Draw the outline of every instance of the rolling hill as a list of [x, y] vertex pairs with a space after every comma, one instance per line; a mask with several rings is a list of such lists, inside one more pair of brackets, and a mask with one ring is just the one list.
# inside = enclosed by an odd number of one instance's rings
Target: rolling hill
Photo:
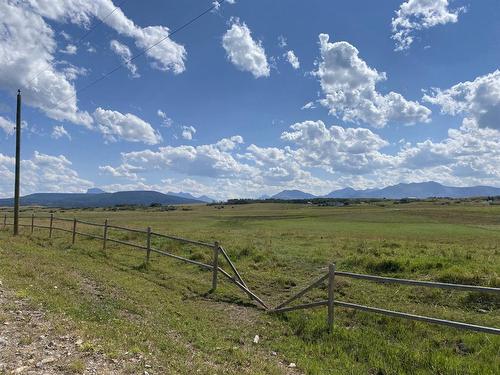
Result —
[[[72, 208], [95, 207], [110, 207], [118, 205], [133, 205], [148, 206], [155, 203], [167, 205], [206, 203], [200, 200], [175, 196], [153, 191], [123, 191], [125, 192], [107, 193], [38, 193], [29, 195], [22, 197], [20, 201], [21, 205], [35, 205], [51, 207]], [[0, 206], [13, 206], [13, 198], [0, 199]]]
[[292, 200], [293, 199], [308, 199], [315, 198], [315, 196], [311, 194], [303, 192], [299, 190], [285, 190], [281, 192], [272, 196], [271, 198], [274, 199]]

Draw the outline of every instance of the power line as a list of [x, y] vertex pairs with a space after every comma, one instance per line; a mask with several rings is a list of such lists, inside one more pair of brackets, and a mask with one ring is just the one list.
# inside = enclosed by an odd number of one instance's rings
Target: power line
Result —
[[81, 42], [83, 40], [89, 35], [96, 29], [102, 25], [107, 18], [108, 18], [124, 5], [128, 0], [123, 0], [110, 12], [103, 18], [102, 18], [100, 23], [97, 23], [94, 27], [89, 30], [82, 36], [79, 39], [76, 43], [78, 46]]
[[111, 70], [101, 76], [80, 89], [74, 91], [76, 92], [59, 103], [63, 104], [77, 96], [77, 94], [88, 89], [94, 85], [105, 79], [115, 72], [119, 70], [127, 64], [135, 60], [153, 48], [169, 38], [192, 24], [213, 10], [218, 8], [225, 0], [215, 0], [212, 6], [187, 22], [175, 29], [166, 36], [146, 48], [129, 59], [124, 61]]
[[[99, 20], [102, 22], [96, 24], [92, 27], [84, 34], [74, 43], [75, 46], [79, 46], [83, 40], [87, 37], [100, 26], [102, 25], [102, 23], [123, 6], [124, 3], [128, 1], [129, 0], [122, 0], [117, 6], [101, 19]], [[53, 67], [53, 63], [50, 63], [48, 67], [44, 69], [43, 69], [39, 72], [32, 78], [28, 81], [27, 86], [28, 86], [37, 78], [43, 73], [47, 71], [51, 68]]]

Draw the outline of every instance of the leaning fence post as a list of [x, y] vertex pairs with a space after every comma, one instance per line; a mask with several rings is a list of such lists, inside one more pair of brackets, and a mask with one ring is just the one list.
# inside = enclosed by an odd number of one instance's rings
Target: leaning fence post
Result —
[[329, 266], [328, 283], [328, 329], [330, 333], [333, 331], [334, 319], [334, 285], [335, 273], [336, 265], [334, 264], [330, 264]]
[[106, 250], [107, 243], [108, 229], [108, 219], [105, 219], [104, 227], [103, 240], [103, 250]]
[[211, 292], [215, 292], [217, 287], [218, 277], [218, 266], [219, 246], [219, 242], [215, 242], [214, 245], [213, 250], [214, 248], [213, 257], [213, 268], [212, 283], [212, 287]]
[[31, 220], [31, 234], [33, 234], [34, 230], [34, 223], [35, 215], [36, 214], [32, 213]]
[[5, 229], [7, 224], [7, 213], [5, 213], [4, 216], [3, 225], [3, 229]]
[[76, 230], [77, 220], [78, 219], [74, 218], [73, 223], [72, 240], [72, 244], [75, 244], [76, 238]]
[[49, 238], [52, 238], [53, 225], [54, 215], [52, 212], [50, 215], [49, 235]]
[[151, 245], [151, 227], [148, 227], [147, 230], [147, 253], [146, 262], [148, 265], [150, 261]]

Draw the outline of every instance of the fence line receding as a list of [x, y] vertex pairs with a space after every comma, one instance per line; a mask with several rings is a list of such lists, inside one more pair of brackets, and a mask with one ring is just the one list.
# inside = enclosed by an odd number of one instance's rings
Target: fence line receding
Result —
[[[146, 251], [146, 263], [150, 263], [150, 254], [154, 253], [204, 268], [212, 272], [212, 287], [211, 292], [215, 292], [218, 284], [219, 273], [239, 288], [266, 310], [270, 308], [253, 292], [252, 292], [244, 281], [226, 252], [217, 241], [212, 244], [180, 237], [153, 232], [150, 227], [144, 230], [129, 228], [121, 226], [109, 224], [107, 218], [103, 224], [80, 220], [75, 218], [72, 219], [60, 217], [56, 217], [53, 213], [48, 216], [39, 216], [37, 217], [33, 214], [29, 216], [20, 216], [20, 220], [28, 218], [31, 220], [30, 224], [19, 223], [19, 227], [29, 228], [32, 235], [35, 229], [49, 229], [49, 238], [52, 238], [54, 231], [58, 231], [72, 234], [72, 244], [75, 244], [77, 236], [87, 237], [93, 239], [99, 240], [103, 242], [103, 250], [107, 250], [107, 243], [109, 242], [135, 248]], [[212, 249], [212, 264], [209, 264], [194, 260], [159, 249], [152, 247], [152, 236], [168, 239], [174, 241], [201, 247]], [[146, 244], [143, 245], [114, 238], [110, 238], [109, 233], [110, 229], [138, 234], [142, 234], [146, 236]], [[87, 225], [103, 229], [103, 236], [79, 231], [78, 224]], [[219, 255], [222, 255], [229, 265], [234, 275], [222, 268], [219, 264]], [[9, 222], [7, 214], [4, 214], [3, 223], [3, 229], [9, 226], [13, 226], [13, 223]], [[54, 225], [58, 222], [64, 222], [71, 225], [71, 229], [61, 227]], [[35, 219], [49, 221], [49, 225], [39, 225]]]
[[[334, 310], [335, 306], [347, 308], [394, 317], [436, 324], [473, 331], [491, 334], [500, 335], [500, 329], [496, 328], [406, 313], [341, 301], [335, 299], [335, 277], [344, 277], [386, 284], [394, 284], [473, 292], [490, 293], [500, 296], [500, 288], [429, 281], [424, 281], [376, 276], [336, 270], [335, 264], [330, 264], [327, 273], [274, 308], [268, 307], [266, 303], [249, 288], [224, 248], [218, 242], [210, 243], [155, 232], [149, 227], [144, 230], [128, 228], [116, 225], [110, 225], [107, 218], [103, 224], [80, 220], [58, 217], [51, 213], [49, 217], [35, 217], [34, 213], [28, 217], [19, 217], [32, 219], [30, 224], [19, 224], [19, 226], [29, 228], [32, 235], [35, 228], [49, 230], [49, 238], [52, 238], [53, 232], [58, 231], [72, 234], [72, 243], [76, 243], [77, 235], [103, 241], [103, 250], [106, 251], [108, 242], [116, 243], [146, 251], [146, 263], [149, 263], [151, 253], [155, 253], [212, 271], [212, 293], [217, 289], [219, 273], [247, 294], [249, 298], [255, 301], [269, 313], [284, 313], [292, 311], [327, 306], [327, 320], [329, 332], [333, 331], [334, 321]], [[212, 264], [204, 263], [152, 247], [152, 236], [192, 245], [212, 249]], [[321, 286], [328, 280], [328, 299], [290, 306], [291, 303], [297, 300], [313, 289]], [[108, 237], [110, 229], [146, 235], [146, 245], [137, 244]], [[103, 229], [102, 236], [78, 231], [78, 223]], [[219, 264], [221, 255], [230, 268], [233, 274], [223, 269]], [[8, 215], [4, 214], [2, 225], [4, 229], [15, 224], [8, 221]], [[55, 226], [54, 222], [64, 222], [72, 224], [70, 229]], [[41, 225], [36, 223], [36, 219], [49, 220], [49, 225]]]

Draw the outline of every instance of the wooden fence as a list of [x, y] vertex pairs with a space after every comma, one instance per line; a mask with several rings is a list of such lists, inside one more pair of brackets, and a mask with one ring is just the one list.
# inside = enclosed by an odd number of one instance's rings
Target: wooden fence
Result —
[[[72, 237], [72, 243], [75, 244], [78, 235], [102, 241], [103, 250], [107, 249], [108, 242], [136, 248], [146, 251], [146, 262], [150, 261], [151, 252], [168, 257], [212, 271], [212, 291], [216, 291], [219, 273], [225, 277], [243, 291], [269, 313], [285, 313], [291, 311], [327, 306], [328, 312], [327, 322], [329, 331], [333, 331], [335, 306], [349, 308], [372, 313], [448, 326], [461, 329], [492, 334], [500, 335], [500, 328], [489, 327], [406, 313], [335, 300], [335, 280], [337, 276], [381, 283], [396, 284], [473, 292], [492, 293], [500, 297], [500, 288], [405, 279], [384, 277], [340, 271], [336, 270], [335, 264], [330, 264], [327, 273], [276, 307], [270, 309], [262, 299], [250, 290], [225, 250], [218, 242], [210, 243], [154, 232], [150, 226], [144, 230], [128, 228], [110, 224], [107, 219], [102, 224], [79, 220], [57, 217], [52, 214], [48, 217], [35, 217], [34, 213], [29, 217], [19, 217], [24, 219], [31, 218], [31, 224], [19, 224], [20, 226], [29, 228], [32, 234], [35, 228], [48, 229], [48, 237], [52, 238], [54, 230], [71, 233]], [[204, 263], [154, 248], [152, 244], [152, 237], [157, 237], [206, 248], [212, 250], [212, 264]], [[289, 305], [310, 291], [323, 285], [328, 280], [328, 298], [324, 300], [291, 306]], [[109, 236], [109, 229], [118, 230], [146, 235], [146, 243], [142, 245], [116, 239]], [[101, 228], [102, 236], [79, 231], [78, 224]], [[232, 274], [223, 269], [218, 263], [221, 255], [230, 267]], [[5, 214], [3, 220], [3, 229], [13, 225]], [[55, 226], [56, 222], [65, 222], [70, 225], [71, 229]], [[41, 225], [36, 223], [36, 219], [48, 220], [49, 225]]]
[[[371, 313], [380, 314], [395, 317], [449, 326], [457, 328], [486, 333], [500, 335], [500, 328], [482, 326], [466, 323], [434, 318], [367, 306], [340, 301], [334, 298], [334, 283], [336, 277], [344, 277], [358, 279], [380, 283], [398, 284], [434, 288], [475, 292], [492, 293], [500, 296], [500, 288], [457, 284], [426, 281], [421, 281], [377, 276], [354, 273], [350, 272], [336, 271], [335, 264], [330, 264], [328, 273], [322, 276], [317, 280], [269, 312], [275, 313], [282, 313], [296, 310], [313, 308], [321, 306], [327, 306], [328, 310], [328, 327], [329, 331], [333, 331], [334, 317], [334, 306], [349, 308]], [[288, 305], [303, 296], [309, 291], [322, 285], [328, 279], [328, 299], [292, 306]]]
[[[20, 215], [20, 219], [32, 219], [29, 224], [20, 223], [19, 226], [24, 227], [29, 229], [32, 235], [35, 228], [48, 230], [48, 237], [52, 238], [54, 231], [58, 231], [70, 233], [72, 237], [72, 244], [75, 244], [78, 236], [86, 237], [102, 241], [103, 250], [106, 251], [109, 242], [144, 250], [146, 253], [146, 263], [150, 262], [151, 253], [154, 253], [168, 257], [212, 271], [212, 286], [211, 291], [214, 292], [217, 288], [219, 274], [221, 274], [243, 291], [266, 310], [270, 309], [256, 294], [250, 290], [225, 250], [219, 242], [210, 243], [154, 232], [150, 226], [144, 230], [128, 228], [110, 224], [107, 218], [103, 224], [80, 220], [58, 217], [53, 214], [47, 217], [43, 217], [32, 215], [28, 217]], [[162, 238], [186, 244], [189, 244], [212, 250], [212, 265], [184, 257], [162, 250], [152, 247], [152, 237]], [[143, 245], [129, 242], [110, 237], [109, 232], [110, 229], [145, 235], [147, 239]], [[83, 232], [79, 230], [79, 225], [91, 226], [102, 230], [102, 235], [97, 235]], [[219, 259], [221, 256], [225, 259], [231, 270], [230, 272], [223, 269], [219, 264]], [[8, 215], [4, 214], [2, 227], [4, 229], [9, 226], [13, 226], [12, 222], [8, 221]], [[39, 225], [36, 220], [48, 221], [48, 225]], [[58, 222], [62, 223], [66, 223], [66, 228], [57, 225]], [[68, 229], [68, 223], [71, 229]]]

